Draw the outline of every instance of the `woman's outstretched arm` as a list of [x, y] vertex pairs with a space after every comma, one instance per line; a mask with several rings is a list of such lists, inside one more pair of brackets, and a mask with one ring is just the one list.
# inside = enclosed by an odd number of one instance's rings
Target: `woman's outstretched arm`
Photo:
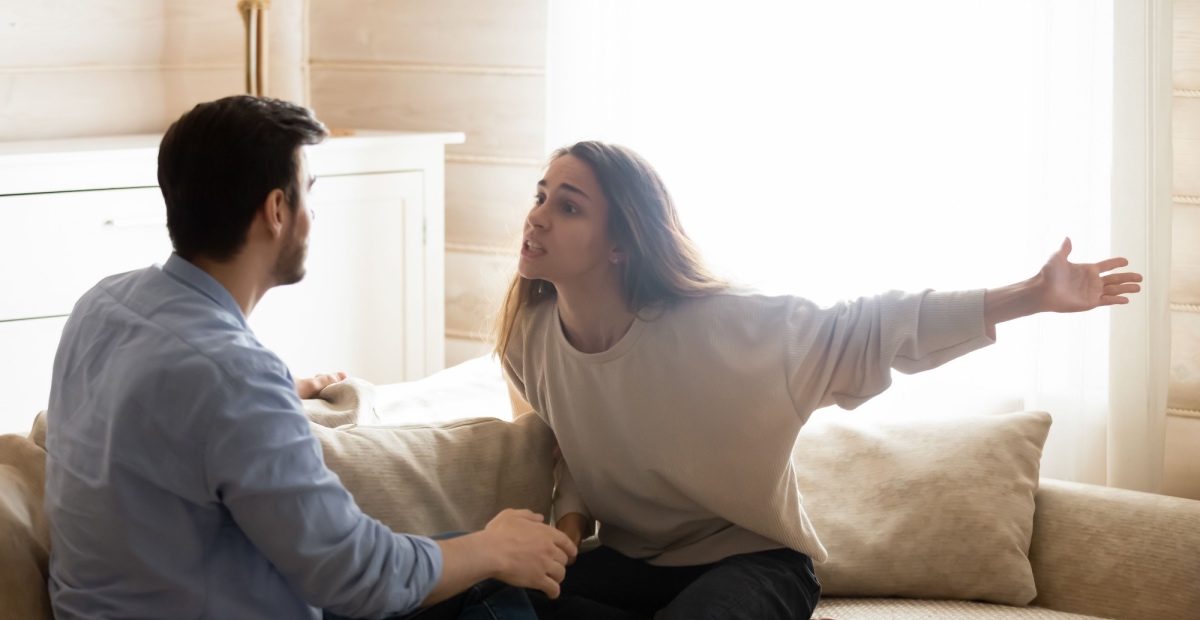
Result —
[[988, 289], [985, 294], [984, 309], [985, 326], [989, 337], [995, 339], [995, 327], [998, 323], [1042, 312], [1082, 312], [1102, 306], [1128, 303], [1127, 295], [1141, 291], [1142, 274], [1131, 272], [1108, 273], [1128, 265], [1125, 258], [1112, 258], [1096, 263], [1071, 263], [1068, 258], [1072, 248], [1069, 237], [1050, 258], [1037, 275], [1027, 280], [1003, 287]]

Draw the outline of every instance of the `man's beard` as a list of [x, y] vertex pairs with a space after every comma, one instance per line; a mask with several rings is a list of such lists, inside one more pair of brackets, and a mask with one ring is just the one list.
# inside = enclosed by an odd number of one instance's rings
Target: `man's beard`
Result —
[[277, 285], [288, 285], [300, 282], [306, 274], [305, 263], [307, 247], [305, 241], [296, 239], [294, 233], [294, 222], [287, 236], [289, 240], [281, 249], [273, 270], [273, 274]]

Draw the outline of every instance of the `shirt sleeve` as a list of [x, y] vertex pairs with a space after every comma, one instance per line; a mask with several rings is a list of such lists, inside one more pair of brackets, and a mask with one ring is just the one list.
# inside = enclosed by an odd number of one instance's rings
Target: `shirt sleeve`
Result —
[[910, 374], [930, 369], [994, 342], [984, 331], [984, 289], [974, 291], [905, 293], [897, 291], [822, 308], [798, 297], [789, 311], [786, 323], [785, 352], [789, 390], [798, 414], [805, 419], [817, 408], [835, 404], [848, 410], [857, 407], [891, 386], [891, 368]]
[[416, 609], [441, 578], [442, 558], [440, 547], [428, 538], [397, 534], [378, 521], [363, 514], [335, 474], [325, 466], [319, 442], [314, 438], [286, 369], [280, 361], [278, 369], [253, 372], [231, 381], [229, 400], [217, 411], [211, 412], [207, 436], [205, 470], [209, 492], [228, 509], [240, 528], [307, 603], [346, 616], [371, 619]]

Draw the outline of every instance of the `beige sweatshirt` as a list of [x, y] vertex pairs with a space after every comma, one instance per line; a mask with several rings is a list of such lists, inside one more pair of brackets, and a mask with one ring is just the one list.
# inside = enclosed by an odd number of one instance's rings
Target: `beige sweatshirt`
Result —
[[614, 347], [602, 353], [584, 355], [566, 341], [553, 300], [530, 309], [519, 319], [503, 362], [510, 381], [555, 432], [567, 467], [558, 486], [555, 513], [579, 512], [599, 520], [601, 542], [628, 556], [665, 566], [706, 564], [732, 555], [787, 546], [822, 562], [828, 557], [803, 509], [791, 456], [798, 432], [814, 410], [834, 403], [851, 410], [890, 386], [890, 368], [910, 373], [926, 370], [991, 343], [984, 328], [984, 290], [964, 292], [890, 293], [824, 308], [797, 297], [723, 294], [683, 301], [659, 313], [644, 313]]

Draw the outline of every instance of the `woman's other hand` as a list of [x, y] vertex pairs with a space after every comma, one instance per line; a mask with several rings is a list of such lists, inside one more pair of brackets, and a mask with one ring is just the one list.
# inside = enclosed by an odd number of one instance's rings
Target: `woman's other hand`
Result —
[[[558, 520], [556, 525], [557, 529], [565, 534], [577, 548], [582, 540], [583, 534], [588, 528], [588, 519], [583, 515], [579, 513], [568, 513]], [[571, 557], [567, 564], [569, 566], [574, 563], [576, 557]]]

